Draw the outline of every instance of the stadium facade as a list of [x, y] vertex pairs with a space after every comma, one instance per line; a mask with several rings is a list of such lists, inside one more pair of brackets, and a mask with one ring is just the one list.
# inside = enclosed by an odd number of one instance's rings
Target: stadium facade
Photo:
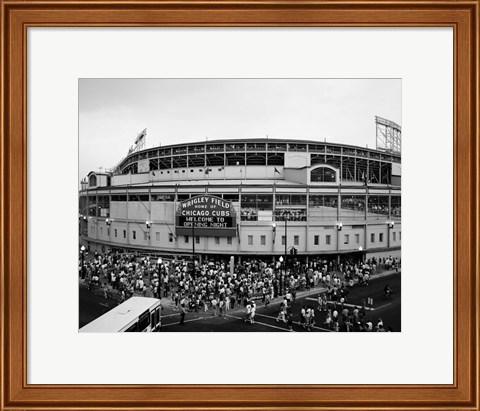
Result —
[[295, 253], [299, 257], [309, 258], [313, 256], [355, 254], [363, 256], [400, 256], [401, 238], [401, 156], [392, 152], [326, 142], [261, 138], [255, 139], [221, 140], [163, 146], [131, 152], [110, 172], [90, 172], [81, 184], [79, 207], [80, 242], [91, 250], [134, 251], [156, 255], [245, 255], [278, 256]]

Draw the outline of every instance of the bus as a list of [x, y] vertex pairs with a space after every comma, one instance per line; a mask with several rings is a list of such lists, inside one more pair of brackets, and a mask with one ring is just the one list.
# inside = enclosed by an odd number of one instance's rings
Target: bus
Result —
[[161, 326], [161, 311], [160, 300], [155, 298], [139, 297], [134, 296], [119, 305], [83, 327], [79, 331], [82, 333], [102, 333], [125, 332], [155, 332], [160, 330]]

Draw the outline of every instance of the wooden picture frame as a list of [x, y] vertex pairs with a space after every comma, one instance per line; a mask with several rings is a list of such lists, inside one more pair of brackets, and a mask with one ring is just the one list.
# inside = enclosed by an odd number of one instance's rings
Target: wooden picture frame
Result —
[[[347, 0], [331, 1], [213, 1], [108, 1], [4, 0], [1, 4], [1, 202], [1, 410], [93, 410], [110, 409], [261, 410], [378, 410], [382, 409], [399, 410], [479, 410], [479, 294], [479, 165], [479, 2], [474, 0], [458, 1], [405, 0], [395, 1]], [[450, 385], [145, 385], [27, 385], [27, 316], [26, 312], [27, 298], [27, 212], [26, 57], [27, 27], [45, 27], [73, 26], [297, 26], [452, 27], [454, 32], [454, 265], [454, 382]]]

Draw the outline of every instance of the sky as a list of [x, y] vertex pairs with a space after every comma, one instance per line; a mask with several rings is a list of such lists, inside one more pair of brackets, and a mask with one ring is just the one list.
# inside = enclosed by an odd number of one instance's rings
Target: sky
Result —
[[146, 147], [220, 139], [251, 138], [287, 138], [325, 141], [375, 148], [375, 116], [384, 117], [401, 125], [401, 79], [79, 79], [79, 178], [83, 178], [91, 171], [113, 167], [125, 157], [137, 136], [143, 129], [147, 128]]

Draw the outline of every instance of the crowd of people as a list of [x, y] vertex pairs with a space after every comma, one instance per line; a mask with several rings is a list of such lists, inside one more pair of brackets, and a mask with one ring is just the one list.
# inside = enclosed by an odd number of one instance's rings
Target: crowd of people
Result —
[[[105, 297], [114, 296], [121, 302], [135, 295], [159, 298], [169, 298], [174, 306], [183, 313], [182, 319], [186, 312], [209, 312], [213, 316], [225, 316], [228, 311], [238, 308], [246, 309], [248, 321], [253, 324], [257, 302], [268, 306], [271, 300], [279, 296], [284, 296], [284, 303], [279, 320], [285, 321], [290, 327], [293, 320], [292, 305], [298, 290], [307, 290], [313, 287], [322, 286], [327, 290], [324, 296], [328, 303], [319, 304], [318, 309], [327, 310], [327, 326], [335, 331], [346, 329], [346, 332], [369, 326], [362, 323], [366, 318], [361, 315], [362, 307], [351, 312], [342, 305], [348, 297], [348, 289], [357, 282], [361, 285], [368, 285], [369, 277], [380, 267], [387, 269], [399, 268], [400, 262], [398, 258], [370, 259], [364, 262], [345, 261], [337, 264], [336, 260], [319, 257], [306, 262], [294, 258], [290, 263], [287, 272], [283, 273], [279, 262], [269, 261], [258, 258], [243, 258], [241, 263], [237, 261], [232, 269], [227, 261], [219, 258], [192, 262], [184, 260], [169, 260], [123, 253], [95, 253], [88, 255], [80, 255], [79, 274], [87, 286], [102, 289]], [[306, 329], [310, 329], [314, 323], [315, 310], [311, 307], [303, 307], [300, 322]], [[338, 307], [341, 315], [338, 322]], [[351, 326], [345, 319], [351, 319]]]

